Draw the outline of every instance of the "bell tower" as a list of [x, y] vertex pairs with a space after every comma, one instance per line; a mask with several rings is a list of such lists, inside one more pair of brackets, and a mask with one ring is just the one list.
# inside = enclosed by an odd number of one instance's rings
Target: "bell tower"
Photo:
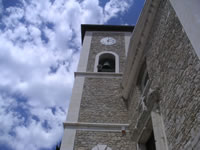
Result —
[[64, 135], [62, 141], [61, 150], [118, 150], [116, 149], [127, 150], [130, 144], [129, 141], [129, 132], [127, 131], [128, 121], [128, 112], [125, 104], [121, 96], [121, 85], [122, 73], [124, 68], [130, 37], [134, 27], [132, 26], [123, 26], [101, 25], [81, 25], [82, 37], [82, 49], [77, 72], [75, 72], [75, 80], [68, 112], [67, 118], [64, 124]]

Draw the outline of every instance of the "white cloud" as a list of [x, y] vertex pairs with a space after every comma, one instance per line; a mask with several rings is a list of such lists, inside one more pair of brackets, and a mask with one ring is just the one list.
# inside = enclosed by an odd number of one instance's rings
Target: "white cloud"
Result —
[[104, 21], [108, 21], [110, 19], [114, 17], [117, 17], [118, 13], [123, 13], [128, 10], [129, 6], [130, 8], [130, 3], [132, 3], [132, 0], [127, 1], [115, 0], [111, 0], [107, 3], [106, 4], [104, 10], [105, 15], [104, 20]]
[[82, 22], [85, 23], [97, 23], [95, 24], [103, 23], [103, 10], [99, 5], [99, 1], [97, 0], [87, 0], [83, 1], [81, 5], [82, 9], [83, 16], [81, 17], [83, 17]]
[[56, 144], [60, 139], [63, 131], [62, 127], [62, 123], [65, 119], [72, 88], [73, 84], [73, 73], [76, 69], [78, 63], [80, 47], [81, 48], [80, 25], [84, 23], [102, 24], [121, 13], [127, 10], [129, 5], [127, 1], [113, 0], [108, 1], [103, 9], [99, 4], [99, 0], [85, 0], [81, 1], [73, 0], [56, 0], [53, 2], [49, 0], [35, 0], [25, 1], [21, 0], [21, 4], [14, 7], [5, 8], [1, 7], [2, 0], [0, 0], [0, 11], [8, 15], [3, 15], [2, 22], [4, 27], [0, 28], [0, 66], [1, 70], [0, 77], [0, 144], [5, 143], [13, 148], [17, 150], [38, 150], [41, 148], [49, 148]]
[[21, 20], [24, 15], [24, 11], [23, 8], [15, 7], [8, 7], [10, 8], [6, 8], [5, 12], [10, 14], [9, 17], [5, 16], [6, 17], [3, 17], [2, 21], [6, 26], [6, 28], [12, 28], [10, 27], [14, 28], [19, 25], [20, 22], [19, 21], [20, 18]]

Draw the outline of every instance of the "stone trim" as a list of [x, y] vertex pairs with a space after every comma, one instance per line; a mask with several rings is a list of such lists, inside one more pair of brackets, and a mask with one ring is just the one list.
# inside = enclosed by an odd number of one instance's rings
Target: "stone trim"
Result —
[[88, 32], [88, 30], [85, 35], [85, 36], [81, 52], [80, 57], [79, 63], [78, 65], [78, 69], [76, 70], [80, 71], [84, 71], [82, 72], [86, 71], [88, 62], [89, 53], [91, 44], [92, 36], [92, 32]]
[[156, 13], [160, 3], [160, 0], [147, 0], [145, 3], [143, 10], [137, 23], [131, 37], [130, 42], [126, 63], [126, 69], [124, 72], [123, 77], [122, 86], [124, 89], [122, 94], [124, 99], [127, 99], [132, 88], [135, 86], [138, 72], [138, 66], [139, 68], [142, 62], [144, 49], [144, 48], [146, 44], [148, 36], [152, 26]]
[[158, 109], [156, 110], [152, 110], [150, 114], [149, 115], [148, 121], [146, 122], [145, 126], [142, 131], [141, 133], [140, 131], [139, 139], [135, 142], [139, 143], [137, 145], [137, 150], [146, 150], [146, 148], [145, 144], [147, 141], [153, 130], [155, 141], [155, 143], [156, 149], [161, 150], [168, 150], [167, 138], [166, 137], [165, 130], [162, 117]]
[[87, 77], [102, 78], [122, 78], [122, 75], [124, 74], [120, 73], [114, 73], [100, 72], [74, 72], [75, 77]]
[[130, 38], [132, 33], [128, 32], [123, 33], [125, 34], [124, 38], [125, 44], [125, 55], [127, 58], [129, 43], [130, 45]]
[[[84, 77], [76, 77], [74, 83], [74, 87], [73, 87], [71, 99], [68, 111], [67, 118], [67, 119], [65, 120], [74, 122], [78, 121], [79, 114], [80, 108], [81, 100], [83, 89], [83, 87], [85, 79]], [[72, 130], [66, 129], [65, 128], [64, 133], [62, 140], [61, 146], [61, 150], [73, 150], [74, 146], [74, 142], [76, 133], [76, 130]]]
[[115, 73], [119, 73], [119, 58], [118, 54], [114, 53], [116, 52], [110, 51], [103, 51], [99, 53], [98, 53], [95, 58], [94, 72], [97, 72], [97, 67], [99, 62], [99, 58], [102, 54], [106, 54], [107, 53], [111, 54], [115, 56]]
[[94, 123], [78, 122], [67, 122], [63, 123], [64, 128], [67, 129], [81, 130], [90, 131], [99, 131], [116, 132], [120, 132], [124, 131], [129, 132], [128, 128], [129, 126], [129, 124], [121, 124], [105, 123]]
[[113, 34], [118, 33], [120, 33], [125, 34], [123, 33], [127, 34], [126, 33], [131, 35], [132, 32], [128, 31], [121, 31], [123, 32], [117, 31], [93, 31], [93, 33], [110, 33], [108, 34], [112, 33], [110, 34], [115, 33]]
[[[72, 94], [68, 111], [67, 118], [66, 120], [75, 122], [78, 121], [79, 114], [80, 108], [81, 99], [82, 95], [84, 82], [85, 78], [83, 77], [76, 77], [74, 81], [74, 85], [73, 87]], [[92, 32], [86, 32], [80, 57], [78, 68], [78, 71], [82, 71], [85, 72], [87, 68], [88, 59], [89, 55], [90, 48], [92, 37]], [[73, 130], [65, 129], [61, 144], [61, 150], [73, 150], [74, 148], [74, 144], [76, 132], [76, 130]]]
[[156, 146], [156, 149], [161, 150], [168, 150], [168, 146], [167, 139], [165, 132], [165, 129], [162, 117], [159, 111], [160, 110], [155, 110], [157, 111], [153, 111], [151, 112], [151, 116], [153, 127], [154, 135], [156, 143], [155, 142]]
[[61, 148], [59, 149], [64, 150], [74, 150], [74, 145], [76, 133], [76, 130], [65, 129], [64, 132], [64, 133], [61, 144]]

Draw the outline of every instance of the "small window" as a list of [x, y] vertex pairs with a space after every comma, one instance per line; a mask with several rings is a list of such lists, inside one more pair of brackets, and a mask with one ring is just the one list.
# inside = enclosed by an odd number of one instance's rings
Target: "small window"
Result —
[[138, 76], [137, 84], [142, 92], [144, 91], [142, 90], [144, 90], [149, 79], [149, 75], [148, 74], [146, 65], [146, 61], [143, 62], [145, 63], [143, 63]]
[[105, 54], [100, 55], [99, 60], [97, 67], [98, 72], [115, 72], [115, 56], [113, 54], [107, 53], [103, 53]]

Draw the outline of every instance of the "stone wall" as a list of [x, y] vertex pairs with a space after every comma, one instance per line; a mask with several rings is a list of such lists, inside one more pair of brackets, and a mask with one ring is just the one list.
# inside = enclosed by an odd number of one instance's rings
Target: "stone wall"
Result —
[[75, 146], [74, 150], [90, 150], [98, 144], [106, 145], [112, 149], [113, 150], [128, 150], [129, 146], [129, 139], [130, 137], [128, 132], [126, 135], [122, 135], [122, 133], [120, 132], [103, 132], [85, 131], [77, 131], [76, 136]]
[[125, 105], [122, 99], [121, 98], [120, 85], [121, 79], [119, 78], [91, 78], [91, 77], [85, 79], [83, 91], [81, 104], [80, 108], [79, 121], [81, 122], [102, 123], [127, 123], [128, 118], [127, 115], [127, 110]]
[[[125, 33], [113, 32], [93, 32], [92, 38], [91, 47], [88, 60], [87, 72], [93, 72], [94, 70], [95, 58], [98, 53], [104, 51], [110, 51], [114, 52], [119, 55], [119, 72], [123, 72], [124, 65], [125, 59], [125, 43], [124, 39], [125, 37]], [[116, 43], [113, 45], [105, 45], [101, 44], [100, 40], [105, 37], [112, 37], [116, 39]]]
[[[152, 80], [151, 88], [153, 89], [158, 88], [160, 93], [159, 94], [160, 101], [159, 103], [161, 112], [164, 120], [165, 130], [168, 142], [169, 149], [172, 150], [199, 150], [200, 148], [200, 62], [189, 40], [172, 7], [169, 2], [170, 1], [165, 0], [160, 2], [161, 3], [158, 11], [145, 48], [146, 53], [147, 65], [147, 69], [149, 74], [150, 80]], [[132, 95], [129, 99], [129, 118], [130, 122], [134, 124], [134, 121], [131, 114], [138, 113], [135, 108], [137, 107], [140, 95], [136, 87], [133, 91]]]

